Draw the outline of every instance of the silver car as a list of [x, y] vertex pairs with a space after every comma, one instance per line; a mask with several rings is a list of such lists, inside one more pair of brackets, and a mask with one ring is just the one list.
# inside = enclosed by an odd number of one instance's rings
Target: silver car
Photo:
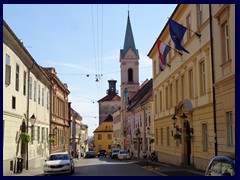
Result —
[[44, 173], [46, 175], [55, 174], [72, 173], [74, 172], [74, 162], [72, 158], [70, 156], [68, 152], [62, 152], [58, 153], [54, 153], [50, 154], [47, 160], [46, 159], [43, 167]]

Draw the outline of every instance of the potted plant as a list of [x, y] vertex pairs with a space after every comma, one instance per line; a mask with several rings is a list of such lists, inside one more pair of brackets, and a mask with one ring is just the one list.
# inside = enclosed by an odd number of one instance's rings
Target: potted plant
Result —
[[155, 143], [154, 142], [154, 138], [152, 138], [151, 140], [150, 138], [149, 144]]
[[177, 139], [175, 140], [180, 139], [181, 139], [181, 134], [177, 133], [175, 133], [173, 137], [175, 138], [173, 139]]
[[23, 143], [29, 143], [31, 139], [29, 134], [25, 132], [24, 132], [20, 134], [20, 137]]
[[50, 138], [49, 141], [50, 143], [54, 143], [55, 141], [55, 139], [54, 138]]

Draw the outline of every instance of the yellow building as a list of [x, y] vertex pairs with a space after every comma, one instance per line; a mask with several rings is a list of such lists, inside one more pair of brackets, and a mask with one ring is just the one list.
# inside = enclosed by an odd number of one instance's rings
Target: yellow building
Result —
[[235, 155], [235, 91], [235, 4], [222, 4], [220, 5], [211, 5], [212, 15], [213, 16], [212, 21], [213, 46], [215, 50], [213, 51], [214, 63], [214, 68], [215, 72], [214, 77], [215, 96], [216, 106], [216, 115], [217, 123], [216, 121], [217, 147], [217, 153], [220, 155], [228, 155], [230, 156]]
[[94, 131], [94, 150], [97, 154], [99, 150], [106, 150], [108, 156], [111, 151], [113, 143], [113, 118], [110, 114]]
[[[235, 131], [235, 121], [233, 120], [235, 116], [234, 96], [235, 88], [234, 82], [235, 78], [234, 72], [235, 62], [234, 49], [230, 50], [230, 57], [226, 63], [220, 63], [213, 65], [214, 57], [216, 62], [220, 59], [222, 47], [217, 47], [221, 44], [219, 32], [223, 36], [223, 31], [218, 26], [224, 25], [226, 22], [231, 23], [228, 27], [232, 33], [235, 21], [234, 14], [234, 7], [231, 5], [223, 5], [216, 4], [212, 5], [206, 4], [180, 4], [176, 8], [170, 18], [180, 24], [190, 29], [185, 32], [181, 45], [191, 53], [179, 53], [171, 49], [167, 56], [167, 63], [169, 64], [163, 72], [159, 67], [159, 53], [157, 47], [157, 41], [159, 40], [173, 48], [174, 46], [169, 30], [169, 24], [167, 23], [154, 44], [148, 55], [152, 59], [153, 65], [153, 111], [155, 142], [155, 150], [158, 157], [158, 161], [178, 165], [191, 165], [198, 169], [205, 169], [209, 161], [214, 155], [218, 155], [218, 147], [222, 150], [227, 150], [235, 153], [232, 147], [235, 143], [234, 136], [229, 137], [228, 141], [231, 147], [227, 146], [227, 140], [223, 137], [228, 134], [225, 130], [227, 120], [223, 119], [231, 116], [229, 125], [231, 133]], [[235, 33], [230, 34], [231, 38], [229, 44], [233, 49]], [[227, 106], [223, 106], [228, 96], [231, 99]], [[213, 70], [218, 81], [214, 82]], [[224, 88], [222, 87], [230, 82], [230, 86]], [[181, 138], [178, 140], [176, 134], [180, 134]], [[225, 74], [224, 81], [221, 82], [223, 74]], [[220, 110], [224, 110], [225, 114], [221, 114]], [[214, 103], [215, 96], [218, 104]], [[221, 21], [217, 25], [216, 20]], [[216, 88], [212, 85], [216, 82]], [[218, 94], [217, 98], [214, 89]], [[220, 147], [218, 141], [222, 143]]]

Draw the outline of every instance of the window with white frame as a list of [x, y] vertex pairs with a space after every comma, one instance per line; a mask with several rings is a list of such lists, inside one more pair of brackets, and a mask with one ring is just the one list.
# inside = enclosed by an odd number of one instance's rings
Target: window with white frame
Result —
[[205, 63], [203, 60], [200, 64], [200, 85], [201, 91], [200, 91], [202, 95], [206, 93], [206, 76], [205, 67]]
[[197, 16], [198, 28], [200, 28], [202, 26], [203, 22], [203, 4], [197, 4], [197, 14], [198, 12]]
[[8, 86], [11, 84], [11, 68], [10, 57], [7, 53], [6, 55], [6, 59], [5, 74], [5, 85]]
[[29, 82], [29, 99], [32, 99], [32, 77], [30, 77]]
[[167, 88], [166, 86], [165, 91], [166, 97], [165, 95], [166, 101], [166, 110], [169, 109], [168, 96], [169, 98], [168, 91], [168, 86]]
[[229, 60], [230, 59], [229, 54], [229, 29], [227, 21], [221, 25], [222, 35], [222, 46], [223, 52], [222, 50], [223, 56], [222, 56], [223, 58], [223, 62], [225, 62]]
[[42, 88], [42, 106], [44, 106], [44, 88]]
[[38, 126], [37, 129], [37, 135], [38, 145], [40, 142], [40, 126]]
[[47, 92], [47, 109], [49, 109], [49, 92]]
[[23, 95], [26, 95], [26, 80], [27, 76], [26, 78], [27, 74], [25, 70], [23, 76]]
[[170, 94], [169, 98], [170, 104], [170, 108], [173, 107], [173, 101], [172, 103], [173, 99], [172, 97], [173, 95], [173, 91], [172, 84], [170, 84], [169, 89], [170, 87], [169, 91], [170, 91], [169, 95]]
[[160, 99], [159, 97], [160, 101], [159, 104], [160, 108], [160, 112], [161, 112], [163, 111], [162, 102], [163, 104], [162, 99], [162, 91], [160, 91]]
[[189, 98], [192, 99], [194, 98], [194, 90], [193, 75], [193, 71], [194, 70], [190, 69], [188, 75], [189, 73]]
[[15, 90], [18, 91], [19, 91], [19, 78], [20, 68], [18, 64], [16, 64], [16, 70], [15, 83]]
[[186, 21], [187, 27], [187, 29], [189, 29], [187, 32], [187, 40], [189, 40], [191, 36], [191, 30], [190, 32], [191, 26], [191, 18], [190, 13], [187, 17]]
[[179, 90], [178, 79], [176, 79], [176, 103], [180, 102], [179, 101], [179, 96], [178, 95], [179, 91], [177, 90]]
[[182, 75], [181, 78], [181, 86], [182, 100], [186, 99], [185, 98], [185, 86], [184, 75]]
[[37, 88], [37, 84], [35, 80], [34, 82], [34, 102], [36, 102]]
[[41, 95], [41, 91], [40, 93], [41, 89], [39, 84], [38, 87], [38, 104], [40, 104], [40, 100], [41, 96], [40, 98]]
[[202, 125], [202, 136], [203, 150], [204, 152], [208, 151], [208, 131], [207, 124], [205, 123], [203, 124]]
[[233, 127], [232, 116], [232, 112], [231, 111], [226, 113], [227, 123], [227, 131], [228, 145], [233, 145]]

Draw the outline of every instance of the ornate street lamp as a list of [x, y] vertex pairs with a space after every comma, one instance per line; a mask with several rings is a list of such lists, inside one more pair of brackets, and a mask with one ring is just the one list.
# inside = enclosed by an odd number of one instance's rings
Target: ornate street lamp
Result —
[[30, 117], [30, 122], [33, 126], [35, 124], [36, 120], [36, 118], [34, 114]]
[[172, 118], [172, 120], [174, 127], [174, 129], [177, 121], [177, 119], [175, 115], [174, 115]]

